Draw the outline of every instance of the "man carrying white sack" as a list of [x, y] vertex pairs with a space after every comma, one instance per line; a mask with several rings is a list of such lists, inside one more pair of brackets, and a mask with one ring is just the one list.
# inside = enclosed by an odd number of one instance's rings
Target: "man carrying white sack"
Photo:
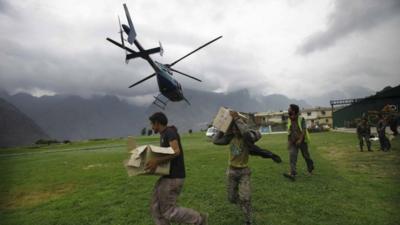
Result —
[[158, 225], [169, 225], [170, 222], [201, 225], [207, 225], [208, 215], [200, 213], [192, 209], [179, 207], [176, 204], [178, 196], [182, 190], [185, 176], [184, 156], [179, 135], [175, 126], [167, 126], [168, 120], [165, 114], [161, 112], [156, 112], [149, 118], [152, 128], [155, 133], [160, 133], [160, 147], [172, 147], [174, 154], [151, 159], [146, 165], [145, 169], [153, 173], [159, 164], [170, 162], [170, 171], [169, 175], [162, 176], [156, 183], [153, 192], [151, 203], [151, 211], [154, 222]]

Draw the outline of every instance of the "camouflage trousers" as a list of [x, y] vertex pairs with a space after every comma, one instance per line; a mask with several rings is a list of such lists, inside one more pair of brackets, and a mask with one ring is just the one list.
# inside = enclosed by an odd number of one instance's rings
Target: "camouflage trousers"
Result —
[[234, 204], [239, 205], [244, 214], [246, 223], [251, 223], [252, 219], [251, 198], [251, 191], [250, 182], [251, 170], [248, 168], [233, 168], [231, 167], [227, 169], [227, 175], [228, 181], [227, 183], [228, 201]]
[[182, 223], [187, 224], [201, 224], [202, 220], [200, 214], [192, 209], [179, 207], [176, 205], [177, 199], [183, 188], [184, 179], [177, 179], [165, 178], [161, 177], [156, 183], [153, 192], [151, 203], [151, 213], [154, 221], [156, 225], [170, 225], [170, 222]]

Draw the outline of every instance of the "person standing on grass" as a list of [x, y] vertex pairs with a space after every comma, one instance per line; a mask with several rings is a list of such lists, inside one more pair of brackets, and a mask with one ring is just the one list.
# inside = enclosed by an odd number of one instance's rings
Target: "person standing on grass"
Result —
[[151, 211], [153, 219], [156, 225], [170, 225], [171, 222], [189, 224], [204, 225], [208, 225], [208, 214], [200, 213], [192, 209], [179, 207], [176, 205], [178, 197], [182, 190], [185, 177], [185, 171], [184, 156], [179, 134], [178, 134], [176, 126], [167, 126], [168, 120], [165, 114], [161, 112], [155, 113], [149, 118], [153, 131], [160, 134], [160, 147], [171, 147], [175, 153], [171, 155], [151, 159], [146, 165], [146, 169], [154, 173], [158, 165], [170, 161], [170, 174], [159, 178], [155, 185], [153, 192], [151, 203]]
[[363, 117], [360, 123], [358, 124], [357, 129], [357, 134], [359, 141], [360, 150], [362, 153], [364, 145], [364, 140], [365, 140], [367, 147], [368, 151], [372, 151], [371, 148], [371, 143], [370, 138], [371, 130], [370, 126], [368, 122], [368, 118], [367, 117]]
[[379, 139], [380, 145], [380, 150], [383, 151], [389, 151], [391, 147], [390, 141], [389, 140], [386, 136], [386, 129], [387, 123], [384, 116], [382, 114], [378, 114], [378, 119], [379, 119], [376, 127]]
[[266, 158], [272, 158], [275, 162], [280, 163], [281, 159], [279, 156], [267, 150], [260, 148], [253, 143], [259, 139], [258, 135], [248, 129], [246, 123], [239, 116], [237, 112], [231, 111], [230, 113], [233, 118], [233, 121], [225, 134], [220, 131], [213, 137], [213, 143], [217, 145], [226, 145], [230, 144], [230, 156], [229, 167], [227, 171], [228, 180], [227, 189], [229, 202], [239, 205], [243, 212], [245, 217], [245, 225], [252, 225], [251, 195], [250, 180], [251, 171], [248, 166], [248, 162], [249, 154], [256, 155]]
[[288, 134], [288, 145], [290, 164], [290, 173], [283, 173], [284, 177], [288, 178], [294, 182], [297, 174], [296, 168], [298, 153], [299, 149], [301, 151], [302, 155], [305, 160], [307, 165], [308, 171], [311, 175], [314, 168], [314, 164], [312, 159], [311, 159], [308, 147], [310, 140], [306, 125], [305, 119], [299, 115], [299, 106], [292, 103], [289, 107], [288, 112], [289, 116], [287, 128]]

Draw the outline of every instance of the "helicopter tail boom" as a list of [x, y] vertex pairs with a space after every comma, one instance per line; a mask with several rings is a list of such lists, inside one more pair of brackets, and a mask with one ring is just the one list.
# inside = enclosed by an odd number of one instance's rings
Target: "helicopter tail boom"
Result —
[[136, 32], [132, 21], [131, 18], [129, 11], [125, 3], [123, 5], [127, 19], [129, 25], [129, 29], [127, 25], [123, 26], [124, 31], [128, 34], [128, 41], [131, 45], [133, 43], [136, 38]]

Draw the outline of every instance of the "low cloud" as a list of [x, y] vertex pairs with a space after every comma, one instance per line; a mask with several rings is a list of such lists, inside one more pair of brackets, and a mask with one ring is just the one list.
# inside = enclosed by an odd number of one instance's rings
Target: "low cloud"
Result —
[[328, 22], [326, 30], [315, 33], [308, 37], [298, 50], [299, 53], [303, 54], [307, 54], [333, 46], [337, 42], [343, 39], [354, 32], [360, 32], [369, 30], [393, 18], [400, 16], [400, 0], [382, 0], [378, 1], [374, 0], [354, 0], [350, 1], [346, 0], [336, 0], [334, 10], [328, 18]]
[[[195, 89], [205, 91], [230, 92], [246, 88], [253, 94], [284, 94], [291, 98], [304, 99], [322, 95], [352, 82], [376, 91], [390, 83], [399, 84], [400, 51], [398, 43], [400, 20], [398, 16], [399, 1], [391, 0], [378, 1], [368, 0], [363, 1], [357, 0], [351, 1], [337, 0], [332, 11], [332, 0], [315, 1], [311, 0], [264, 1], [226, 0], [222, 3], [209, 0], [200, 2], [171, 0], [167, 5], [161, 0], [127, 1], [137, 30], [140, 43], [147, 48], [158, 47], [158, 40], [162, 41], [165, 52], [163, 57], [152, 55], [154, 59], [163, 63], [170, 63], [206, 42], [220, 35], [225, 37], [179, 63], [174, 68], [204, 80], [200, 83], [177, 74], [173, 75], [182, 85], [184, 89]], [[152, 69], [145, 60], [131, 60], [127, 66], [124, 62], [125, 52], [106, 41], [106, 37], [119, 40], [117, 14], [125, 22], [122, 5], [123, 1], [107, 0], [99, 2], [94, 0], [82, 1], [74, 0], [68, 1], [34, 0], [22, 1], [0, 0], [0, 88], [12, 93], [20, 90], [37, 93], [72, 94], [86, 97], [96, 95], [116, 95], [136, 104], [146, 104], [158, 90], [156, 79], [152, 79], [133, 88], [128, 88], [129, 85], [153, 73]], [[326, 30], [320, 33], [314, 32], [327, 25]], [[300, 42], [309, 36], [307, 42]], [[352, 33], [360, 34], [353, 38]], [[328, 14], [328, 24], [325, 20]]]

